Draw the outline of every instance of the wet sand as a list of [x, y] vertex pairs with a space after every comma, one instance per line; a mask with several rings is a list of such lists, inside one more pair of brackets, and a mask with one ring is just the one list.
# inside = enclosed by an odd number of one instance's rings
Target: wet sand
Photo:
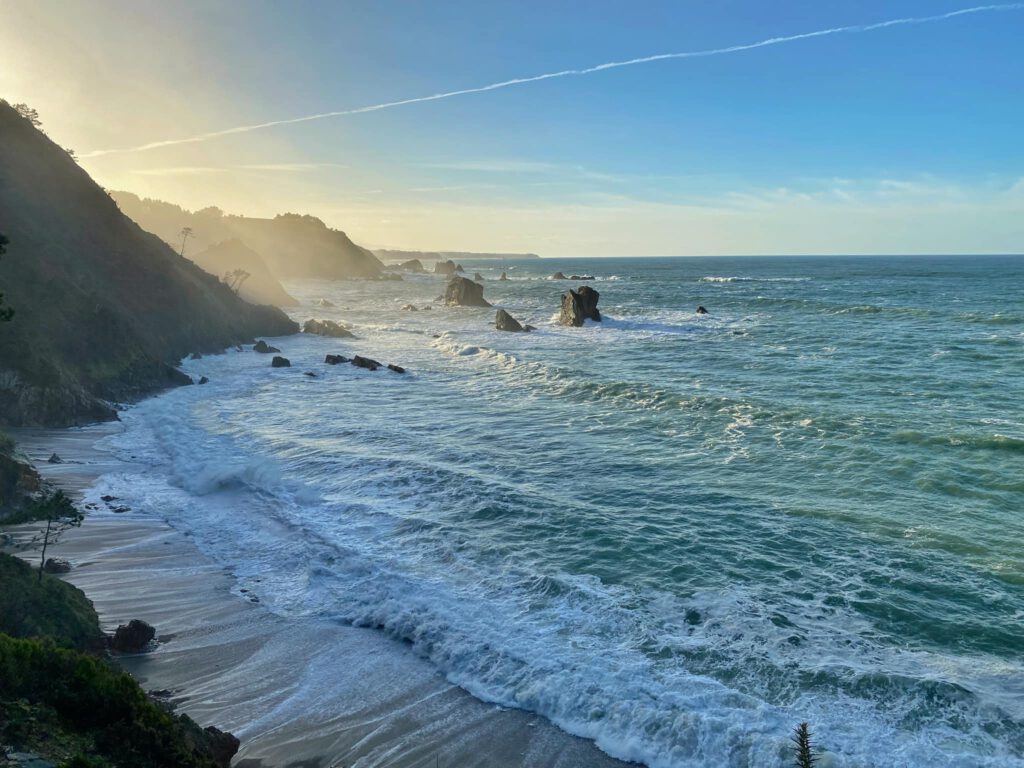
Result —
[[[68, 533], [51, 552], [74, 563], [68, 580], [82, 588], [94, 603], [106, 632], [134, 617], [146, 620], [157, 629], [159, 644], [151, 653], [119, 659], [147, 690], [165, 691], [172, 702], [198, 722], [234, 732], [243, 742], [234, 766], [290, 766], [307, 768], [393, 766], [400, 768], [457, 766], [471, 768], [624, 768], [627, 764], [606, 756], [590, 742], [566, 734], [539, 716], [483, 703], [452, 684], [405, 645], [378, 632], [315, 618], [281, 618], [240, 592], [230, 571], [206, 558], [189, 539], [155, 515], [133, 511], [117, 514], [102, 508], [88, 515], [82, 527]], [[120, 427], [115, 424], [60, 431], [23, 430], [15, 433], [19, 446], [48, 478], [79, 498], [99, 475], [126, 467], [93, 444]], [[66, 463], [45, 463], [53, 451]]]

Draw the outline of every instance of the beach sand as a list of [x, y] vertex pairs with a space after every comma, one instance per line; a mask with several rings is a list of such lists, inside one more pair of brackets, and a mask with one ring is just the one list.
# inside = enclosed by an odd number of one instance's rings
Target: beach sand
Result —
[[[50, 552], [74, 563], [68, 580], [82, 588], [95, 604], [106, 632], [133, 618], [145, 619], [157, 629], [159, 644], [153, 652], [119, 659], [147, 690], [163, 691], [168, 699], [198, 722], [231, 731], [243, 741], [235, 766], [354, 767], [385, 766], [435, 768], [448, 767], [622, 768], [627, 765], [604, 754], [590, 741], [570, 736], [539, 716], [483, 703], [452, 684], [404, 644], [376, 631], [316, 618], [282, 619], [239, 591], [230, 571], [206, 558], [190, 539], [153, 514], [102, 511], [89, 514], [81, 528], [71, 531]], [[48, 478], [78, 496], [102, 473], [125, 470], [125, 465], [94, 446], [96, 440], [121, 428], [111, 424], [68, 430], [22, 430], [15, 433], [19, 446]], [[56, 452], [66, 463], [47, 464], [51, 452]]]

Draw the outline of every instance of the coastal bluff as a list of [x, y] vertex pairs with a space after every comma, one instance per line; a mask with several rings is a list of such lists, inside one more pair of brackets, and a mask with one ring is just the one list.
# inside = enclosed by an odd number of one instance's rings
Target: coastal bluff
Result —
[[130, 400], [169, 386], [191, 383], [174, 365], [190, 352], [216, 352], [235, 344], [250, 343], [257, 335], [276, 336], [295, 333], [299, 327], [277, 308], [248, 304], [217, 278], [204, 271], [124, 215], [107, 193], [62, 149], [6, 102], [0, 102], [0, 227], [10, 242], [0, 260], [0, 286], [16, 315], [0, 329], [0, 423], [15, 426], [65, 426], [114, 417], [112, 402]]

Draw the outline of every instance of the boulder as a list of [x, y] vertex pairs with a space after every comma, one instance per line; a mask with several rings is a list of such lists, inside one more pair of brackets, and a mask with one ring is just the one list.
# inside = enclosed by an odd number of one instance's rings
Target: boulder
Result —
[[415, 305], [411, 304], [406, 304], [401, 307], [402, 312], [403, 311], [418, 311], [418, 309]]
[[231, 733], [222, 731], [213, 726], [209, 726], [204, 729], [208, 750], [215, 763], [222, 768], [229, 768], [232, 759], [240, 747], [240, 740]]
[[197, 383], [201, 385], [207, 384], [209, 381], [208, 377], [204, 376], [201, 376], [201, 377]]
[[124, 653], [137, 653], [145, 650], [155, 637], [155, 629], [147, 623], [137, 619], [133, 619], [126, 625], [119, 625], [110, 643], [112, 650]]
[[696, 314], [702, 314], [700, 315], [709, 314], [707, 309], [706, 308], [702, 306], [698, 306], [696, 310]]
[[498, 331], [521, 332], [525, 330], [523, 326], [503, 309], [499, 309], [496, 314], [495, 326]]
[[349, 361], [347, 357], [340, 355], [327, 354], [325, 358], [325, 363], [329, 365], [335, 365]]
[[355, 338], [354, 334], [344, 326], [336, 322], [329, 320], [323, 320], [311, 319], [306, 321], [303, 327], [303, 332], [333, 338]]
[[507, 281], [508, 279], [507, 272], [503, 271], [499, 279], [501, 281]]
[[571, 289], [561, 297], [561, 310], [559, 320], [559, 324], [578, 327], [584, 325], [584, 320], [589, 319], [600, 321], [601, 317], [597, 306], [599, 298], [599, 293], [588, 286], [583, 286], [575, 291]]
[[58, 574], [70, 572], [72, 568], [71, 564], [68, 560], [61, 558], [47, 558], [43, 567], [44, 572], [50, 574]]
[[352, 365], [374, 371], [378, 370], [383, 365], [380, 363], [372, 359], [356, 355], [351, 361]]
[[485, 279], [479, 272], [475, 272], [474, 275], [473, 280], [476, 282], [481, 282], [485, 281]]
[[419, 259], [414, 258], [403, 262], [397, 266], [397, 269], [408, 272], [417, 273], [422, 273], [426, 271]]
[[406, 372], [404, 368], [400, 366], [392, 364], [387, 364], [387, 368], [392, 371], [400, 374], [404, 374]]
[[566, 275], [560, 271], [557, 271], [548, 278], [551, 280], [564, 280], [568, 279]]
[[453, 276], [456, 272], [456, 265], [451, 259], [444, 261], [439, 261], [435, 263], [434, 272], [436, 274], [440, 274], [448, 276]]
[[252, 351], [263, 354], [274, 353], [279, 353], [281, 350], [275, 347], [269, 345], [262, 339], [256, 342]]
[[290, 367], [291, 365], [290, 360], [286, 358], [279, 356], [274, 356], [272, 360], [271, 366], [274, 368]]
[[454, 276], [448, 283], [445, 296], [445, 303], [449, 306], [467, 306], [488, 307], [493, 306], [483, 298], [483, 286], [464, 277]]
[[48, 459], [47, 462], [51, 464], [60, 464], [64, 463], [63, 459], [56, 453], [54, 451]]

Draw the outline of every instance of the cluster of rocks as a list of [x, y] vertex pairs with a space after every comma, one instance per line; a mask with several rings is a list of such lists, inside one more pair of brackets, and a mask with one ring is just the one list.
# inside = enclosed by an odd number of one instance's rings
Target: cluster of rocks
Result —
[[254, 344], [253, 351], [261, 354], [280, 353], [282, 350], [267, 344], [265, 340], [260, 339]]
[[457, 264], [450, 259], [443, 261], [439, 261], [435, 263], [434, 273], [451, 277], [459, 273], [464, 273], [464, 269], [461, 264]]
[[337, 365], [343, 363], [348, 362], [357, 367], [375, 371], [382, 367], [401, 374], [405, 373], [405, 368], [394, 364], [389, 364], [385, 365], [373, 359], [357, 355], [350, 359], [341, 355], [328, 354], [325, 358], [325, 363], [329, 365]]
[[550, 280], [562, 280], [585, 281], [595, 280], [595, 277], [591, 275], [575, 275], [567, 276], [559, 270], [548, 278]]

